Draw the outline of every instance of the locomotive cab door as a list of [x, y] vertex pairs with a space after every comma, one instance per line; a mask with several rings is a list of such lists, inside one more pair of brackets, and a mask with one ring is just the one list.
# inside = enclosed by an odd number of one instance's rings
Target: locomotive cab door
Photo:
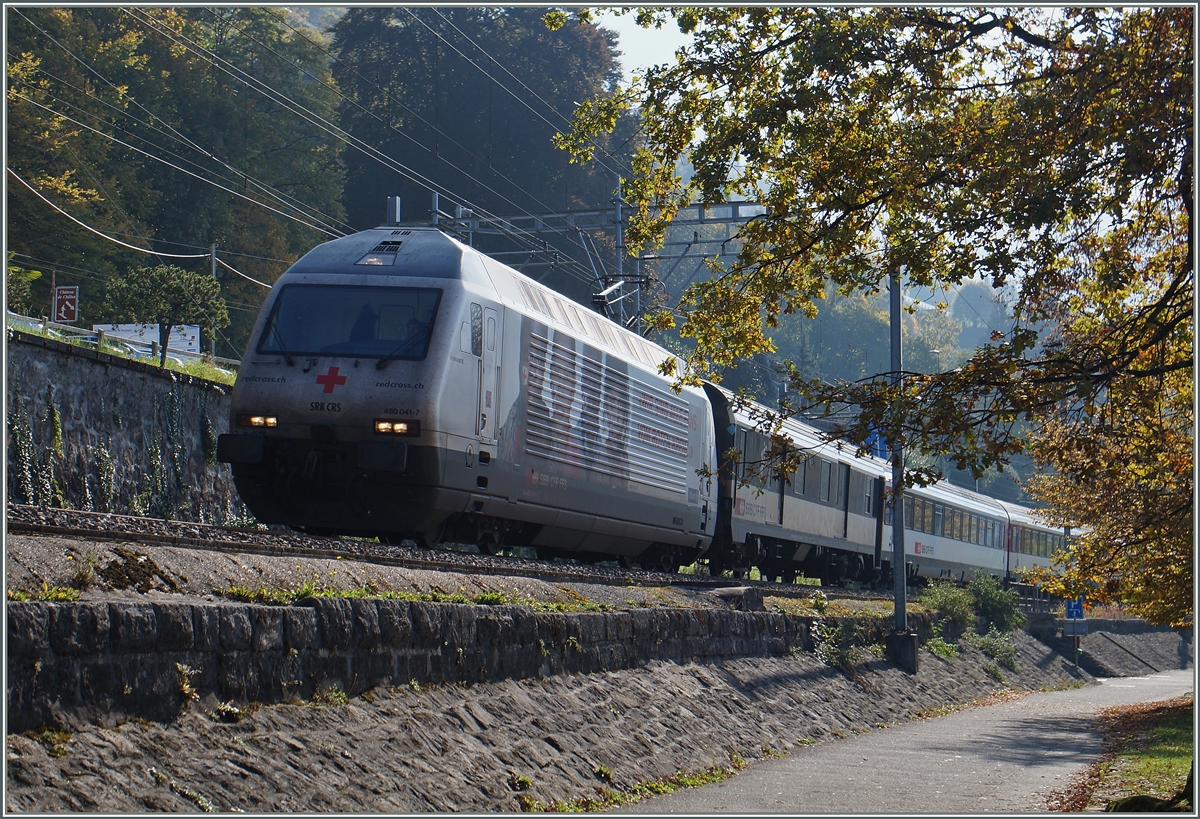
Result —
[[482, 353], [479, 360], [479, 392], [476, 431], [481, 443], [495, 443], [496, 431], [499, 421], [497, 417], [499, 405], [498, 386], [499, 381], [497, 376], [500, 359], [500, 320], [497, 310], [486, 306], [483, 311], [483, 336]]

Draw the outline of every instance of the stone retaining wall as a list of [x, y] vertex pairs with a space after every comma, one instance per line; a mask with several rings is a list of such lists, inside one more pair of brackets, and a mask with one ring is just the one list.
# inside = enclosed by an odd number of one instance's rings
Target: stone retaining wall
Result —
[[216, 436], [228, 430], [229, 387], [148, 364], [9, 329], [7, 336], [7, 499], [20, 503], [221, 524], [234, 523], [249, 517], [234, 488], [229, 466], [215, 463]]
[[[388, 600], [316, 598], [291, 607], [232, 604], [106, 602], [8, 603], [8, 731], [18, 732], [77, 717], [110, 722], [119, 718], [171, 719], [183, 707], [185, 683], [200, 694], [241, 703], [303, 701], [332, 688], [352, 694], [377, 686], [531, 678], [632, 668], [654, 660], [689, 661], [786, 654], [793, 648], [811, 651], [811, 619], [780, 614], [716, 609], [643, 609], [619, 612], [556, 614], [534, 612], [527, 607], [442, 604]], [[865, 642], [881, 640], [887, 624], [870, 620], [858, 636]], [[919, 618], [914, 626], [928, 631], [930, 624]]]

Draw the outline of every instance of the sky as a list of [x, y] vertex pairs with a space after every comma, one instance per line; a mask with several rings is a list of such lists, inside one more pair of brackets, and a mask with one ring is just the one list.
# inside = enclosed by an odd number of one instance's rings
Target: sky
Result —
[[661, 29], [644, 29], [635, 23], [635, 15], [631, 13], [619, 16], [606, 12], [596, 18], [599, 24], [618, 33], [620, 40], [621, 61], [625, 85], [630, 82], [632, 74], [638, 69], [662, 63], [673, 62], [675, 49], [690, 42], [691, 38], [680, 33], [673, 20], [668, 20]]

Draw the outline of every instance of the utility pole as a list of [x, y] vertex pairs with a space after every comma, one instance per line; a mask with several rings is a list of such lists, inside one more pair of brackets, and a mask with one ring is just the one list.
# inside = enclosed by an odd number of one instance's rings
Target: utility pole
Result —
[[[893, 513], [893, 563], [895, 614], [895, 632], [906, 633], [908, 629], [906, 613], [906, 578], [904, 492], [904, 455], [901, 441], [903, 414], [899, 400], [897, 400], [892, 418], [893, 436], [889, 443], [892, 459]], [[903, 367], [901, 309], [901, 273], [897, 268], [892, 271], [890, 286], [890, 335], [892, 382], [898, 394], [903, 386], [902, 371]]]
[[[216, 243], [212, 243], [210, 247], [210, 275], [217, 281], [217, 247]], [[210, 343], [210, 351], [212, 356], [216, 357], [216, 330], [214, 326]], [[200, 350], [203, 351], [203, 328], [201, 328]]]

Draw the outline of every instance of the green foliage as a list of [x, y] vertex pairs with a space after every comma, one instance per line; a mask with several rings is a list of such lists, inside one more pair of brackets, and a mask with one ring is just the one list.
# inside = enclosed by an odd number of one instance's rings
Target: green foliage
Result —
[[44, 725], [35, 731], [26, 731], [24, 735], [44, 745], [51, 757], [60, 758], [66, 755], [69, 743], [73, 737], [72, 732], [62, 728]]
[[25, 314], [32, 308], [31, 291], [31, 283], [42, 276], [41, 271], [26, 269], [13, 263], [14, 251], [9, 251], [7, 258], [5, 282], [6, 288], [7, 309], [14, 312]]
[[1013, 671], [1017, 671], [1017, 650], [1015, 644], [1009, 635], [1001, 632], [992, 626], [986, 634], [981, 635], [974, 632], [967, 632], [963, 638], [968, 644], [976, 648], [1000, 665]]
[[[970, 282], [1012, 294], [1010, 308], [970, 359], [935, 375], [912, 375], [899, 385], [870, 371], [863, 380], [829, 383], [797, 366], [789, 385], [803, 397], [796, 408], [853, 408], [836, 433], [860, 446], [877, 430], [932, 460], [905, 477], [918, 484], [935, 477], [939, 455], [978, 476], [1022, 452], [1025, 425], [1056, 405], [1084, 417], [1096, 415], [1117, 376], [1154, 382], [1166, 372], [1191, 371], [1190, 344], [1175, 349], [1164, 340], [1190, 326], [1193, 275], [1191, 243], [1193, 80], [1191, 8], [960, 9], [916, 7], [729, 7], [643, 9], [638, 16], [648, 26], [672, 19], [694, 39], [680, 60], [649, 70], [632, 88], [583, 102], [562, 145], [581, 161], [592, 153], [589, 143], [628, 110], [637, 110], [646, 137], [621, 188], [634, 214], [625, 238], [632, 248], [654, 248], [681, 207], [744, 197], [762, 203], [766, 212], [738, 231], [735, 255], [709, 258], [710, 278], [696, 280], [655, 323], [661, 330], [676, 326], [688, 344], [683, 371], [663, 370], [685, 382], [720, 376], [739, 361], [774, 352], [776, 330], [796, 316], [815, 317], [829, 293], [877, 295], [903, 270], [906, 287], [939, 294]], [[953, 329], [948, 323], [914, 346], [922, 370]], [[1071, 315], [1082, 316], [1093, 332], [1060, 338], [1056, 330]], [[1094, 290], [1115, 286], [1119, 310], [1098, 310]], [[693, 175], [676, 172], [690, 160]], [[1166, 287], [1147, 286], [1159, 274]]]
[[228, 326], [229, 319], [220, 284], [212, 275], [194, 273], [175, 266], [161, 264], [151, 267], [140, 267], [112, 277], [108, 283], [107, 305], [117, 321], [159, 324], [160, 364], [165, 365], [171, 328], [193, 323], [209, 330]]
[[[342, 144], [316, 121], [336, 122], [338, 97], [325, 54], [305, 40], [322, 36], [309, 28], [302, 37], [286, 25], [287, 11], [270, 8], [106, 8], [102, 7], [24, 8], [6, 18], [8, 84], [8, 163], [16, 174], [73, 217], [129, 244], [170, 253], [203, 253], [215, 242], [221, 251], [242, 253], [233, 264], [248, 276], [271, 283], [283, 269], [279, 261], [293, 259], [336, 230], [342, 215]], [[100, 301], [103, 279], [147, 261], [147, 256], [84, 231], [15, 182], [8, 186], [7, 239], [10, 247], [44, 265], [59, 264], [58, 284], [81, 284], [81, 323], [108, 320]], [[222, 268], [226, 299], [249, 308], [235, 311], [224, 356], [238, 358], [265, 290]], [[49, 304], [47, 276], [35, 282], [34, 303]], [[171, 162], [174, 168], [113, 140], [117, 138]], [[246, 82], [247, 78], [276, 90], [278, 97], [268, 96]], [[293, 113], [292, 106], [307, 108], [314, 116]]]
[[958, 649], [956, 645], [946, 641], [942, 636], [936, 636], [931, 638], [924, 643], [924, 647], [937, 657], [948, 662], [952, 662], [958, 655]]
[[969, 590], [960, 587], [951, 581], [934, 580], [925, 588], [917, 598], [918, 602], [940, 613], [943, 620], [964, 627], [972, 624], [974, 617], [972, 609], [973, 596]]
[[1002, 633], [1011, 632], [1024, 624], [1025, 614], [1019, 610], [1019, 593], [1014, 589], [1004, 590], [999, 580], [987, 574], [977, 573], [973, 577], [968, 586], [976, 614], [987, 618], [989, 623]]
[[41, 588], [30, 591], [26, 591], [11, 588], [7, 590], [7, 598], [12, 601], [20, 602], [25, 601], [58, 602], [74, 602], [80, 599], [80, 590], [67, 586], [51, 586], [43, 580]]

